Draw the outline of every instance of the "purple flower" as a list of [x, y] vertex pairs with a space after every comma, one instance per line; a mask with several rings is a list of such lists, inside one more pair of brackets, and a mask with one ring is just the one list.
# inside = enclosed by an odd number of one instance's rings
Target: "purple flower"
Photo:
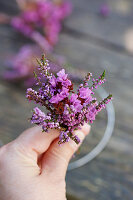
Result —
[[69, 131], [63, 132], [65, 131], [61, 131], [60, 135], [59, 136], [59, 142], [60, 144], [63, 143], [65, 142], [63, 141], [67, 142], [71, 139], [70, 138], [68, 135]]
[[64, 87], [63, 87], [61, 93], [59, 94], [61, 98], [62, 96], [62, 99], [64, 99], [69, 96], [69, 89], [68, 89]]
[[59, 82], [63, 85], [62, 86], [67, 88], [72, 85], [71, 81], [67, 78], [68, 74], [65, 74], [65, 70], [63, 69], [61, 70], [57, 73], [58, 78], [57, 76], [57, 82]]
[[86, 115], [87, 120], [92, 122], [93, 121], [95, 120], [95, 117], [97, 113], [97, 110], [95, 106], [91, 105], [88, 109]]
[[74, 107], [76, 112], [80, 112], [83, 107], [81, 104], [81, 102], [78, 98], [78, 95], [76, 94], [72, 94], [70, 100], [70, 101]]
[[67, 80], [62, 81], [62, 86], [66, 87], [71, 86], [72, 83], [71, 82], [69, 79], [65, 79]]
[[79, 97], [83, 99], [88, 99], [88, 98], [92, 93], [92, 91], [87, 87], [88, 88], [81, 87], [79, 90]]
[[[64, 69], [58, 72], [56, 76], [49, 73], [48, 60], [43, 56], [40, 63], [39, 69], [39, 73], [36, 77], [38, 84], [39, 88], [37, 92], [31, 88], [27, 89], [27, 99], [32, 100], [41, 105], [46, 107], [49, 112], [45, 115], [40, 109], [36, 107], [33, 112], [32, 119], [31, 117], [31, 122], [42, 126], [43, 131], [48, 131], [48, 129], [53, 129], [55, 128], [60, 130], [59, 143], [60, 144], [67, 142], [71, 139], [78, 144], [80, 140], [77, 135], [74, 135], [74, 131], [82, 126], [83, 126], [84, 122], [88, 123], [92, 123], [95, 119], [96, 115], [104, 108], [106, 104], [110, 102], [112, 98], [112, 94], [98, 103], [96, 98], [92, 97], [92, 93], [94, 96], [93, 88], [100, 84], [104, 82], [105, 70], [99, 78], [95, 80], [93, 78], [92, 83], [93, 85], [89, 86], [89, 81], [91, 77], [90, 72], [84, 80], [82, 85], [80, 84], [78, 89], [77, 94], [70, 88], [72, 84], [67, 77]], [[45, 79], [40, 78], [45, 76]], [[64, 85], [65, 81], [67, 84]]]
[[65, 70], [63, 69], [61, 70], [57, 73], [58, 78], [56, 79], [60, 82], [62, 82], [62, 81], [67, 79], [67, 74], [65, 74]]
[[53, 75], [49, 82], [50, 82], [50, 84], [54, 87], [56, 87], [56, 82], [57, 84], [56, 77]]
[[46, 115], [37, 107], [35, 107], [33, 113], [31, 120], [31, 123], [33, 123], [37, 124], [42, 125], [45, 119], [46, 119]]
[[81, 102], [77, 99], [78, 97], [78, 95], [73, 93], [72, 94], [70, 100], [71, 103], [74, 103], [78, 101]]
[[54, 103], [58, 104], [62, 99], [59, 94], [57, 94], [53, 96], [49, 101], [50, 103]]
[[[43, 1], [34, 1], [34, 6], [30, 6], [30, 10], [29, 8], [29, 4], [28, 0], [25, 6], [25, 10], [24, 8], [21, 13], [18, 17], [14, 17], [11, 23], [12, 26], [26, 36], [27, 36], [35, 40], [35, 42], [39, 43], [43, 49], [48, 50], [46, 49], [47, 47], [45, 46], [51, 46], [47, 48], [50, 50], [52, 46], [56, 44], [58, 40], [59, 34], [61, 30], [62, 22], [71, 12], [71, 3], [70, 3], [66, 1], [60, 1], [62, 2], [58, 3], [55, 1], [50, 1], [47, 0]], [[39, 28], [43, 33], [43, 37], [46, 41], [42, 43], [34, 38], [33, 35], [34, 33], [38, 32]]]
[[105, 4], [103, 4], [100, 9], [100, 14], [104, 17], [108, 17], [110, 13], [110, 9], [109, 5]]
[[69, 90], [64, 87], [63, 86], [61, 93], [60, 94], [58, 93], [55, 95], [50, 99], [50, 103], [56, 103], [57, 104], [68, 96], [69, 96], [68, 90], [69, 92]]
[[46, 122], [44, 122], [42, 126], [42, 130], [46, 132], [48, 131], [48, 127]]

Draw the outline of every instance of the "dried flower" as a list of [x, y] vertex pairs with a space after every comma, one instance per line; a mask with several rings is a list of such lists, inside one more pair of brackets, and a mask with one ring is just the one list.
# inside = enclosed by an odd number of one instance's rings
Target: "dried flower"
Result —
[[34, 108], [33, 113], [31, 119], [31, 123], [37, 124], [42, 126], [42, 130], [46, 132], [50, 129], [56, 128], [60, 130], [59, 143], [60, 144], [67, 142], [71, 139], [78, 144], [80, 141], [77, 135], [74, 135], [74, 131], [82, 126], [84, 122], [88, 123], [92, 123], [95, 119], [96, 115], [104, 108], [106, 104], [110, 102], [112, 98], [112, 95], [110, 95], [99, 103], [97, 101], [94, 97], [94, 90], [97, 85], [101, 85], [105, 80], [105, 70], [103, 73], [98, 79], [92, 79], [92, 86], [89, 86], [90, 79], [93, 74], [89, 73], [88, 74], [85, 79], [83, 84], [80, 84], [78, 88], [76, 94], [73, 90], [73, 86], [72, 82], [68, 79], [68, 75], [66, 74], [64, 69], [60, 70], [56, 75], [56, 76], [50, 73], [49, 61], [43, 55], [41, 61], [38, 61], [39, 64], [38, 69], [39, 73], [35, 74], [37, 83], [39, 87], [38, 91], [31, 89], [32, 88], [27, 89], [27, 94], [26, 96], [28, 100], [32, 100], [36, 103], [47, 108], [48, 112], [46, 115], [38, 108]]

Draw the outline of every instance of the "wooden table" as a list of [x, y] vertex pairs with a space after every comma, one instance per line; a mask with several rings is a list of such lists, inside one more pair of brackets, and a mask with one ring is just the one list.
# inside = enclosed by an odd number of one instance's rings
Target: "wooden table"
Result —
[[[83, 167], [80, 168], [67, 173], [67, 191], [70, 195], [69, 199], [92, 200], [133, 200], [133, 113], [133, 2], [130, 0], [114, 0], [108, 1], [111, 9], [110, 17], [104, 18], [99, 15], [99, 9], [103, 2], [102, 0], [72, 0], [73, 6], [73, 14], [64, 22], [64, 29], [60, 36], [60, 40], [55, 49], [55, 52], [66, 57], [68, 62], [76, 68], [91, 72], [97, 75], [106, 69], [107, 73], [107, 82], [105, 85], [105, 89], [113, 94], [114, 98], [113, 102], [115, 106], [116, 114], [116, 123], [113, 136], [110, 141], [106, 149], [94, 160]], [[29, 104], [25, 98], [25, 89], [15, 86], [0, 79], [0, 145], [4, 144], [15, 138], [25, 129], [31, 125], [26, 119], [30, 116], [30, 111], [34, 104]], [[28, 40], [17, 34], [9, 25], [0, 25], [0, 60], [1, 74], [5, 66], [4, 61], [8, 55], [17, 51]], [[18, 13], [17, 8], [14, 0], [6, 1], [0, 0], [0, 10], [11, 14]], [[104, 131], [106, 123], [106, 116], [103, 112], [92, 129], [92, 133], [95, 132], [101, 135]], [[89, 142], [91, 147], [94, 147], [100, 136], [95, 137], [93, 133]]]

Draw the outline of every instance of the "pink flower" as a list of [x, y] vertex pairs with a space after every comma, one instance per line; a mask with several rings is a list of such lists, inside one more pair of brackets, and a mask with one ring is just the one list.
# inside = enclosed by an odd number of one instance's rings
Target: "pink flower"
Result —
[[65, 70], [63, 69], [61, 70], [57, 73], [58, 78], [58, 82], [60, 79], [60, 81], [68, 79], [67, 78], [67, 74], [65, 74]]
[[56, 87], [56, 82], [57, 84], [56, 77], [53, 75], [49, 82], [50, 82], [50, 84], [54, 87]]
[[[40, 73], [37, 77], [39, 87], [40, 85], [38, 92], [30, 88], [27, 91], [27, 99], [32, 100], [41, 105], [46, 107], [49, 111], [46, 116], [38, 109], [34, 109], [33, 116], [32, 114], [31, 122], [36, 124], [41, 125], [43, 130], [46, 131], [50, 128], [58, 128], [60, 131], [59, 144], [67, 142], [71, 139], [75, 141], [78, 144], [80, 141], [78, 137], [73, 134], [73, 131], [81, 127], [84, 123], [84, 122], [88, 123], [92, 123], [96, 116], [105, 106], [112, 98], [112, 94], [98, 103], [96, 98], [92, 97], [93, 92], [91, 91], [94, 89], [89, 89], [89, 84], [86, 84], [86, 87], [82, 87], [89, 81], [88, 76], [84, 79], [83, 84], [79, 86], [79, 88], [76, 94], [71, 87], [67, 84], [65, 86], [61, 85], [66, 81], [69, 81], [66, 74], [64, 69], [58, 72], [56, 76], [53, 76], [53, 74], [49, 73], [48, 63], [47, 59], [42, 56], [41, 62], [39, 68]], [[95, 85], [99, 83], [99, 81], [104, 80], [105, 70], [104, 73], [100, 76]], [[41, 77], [44, 77], [44, 75], [46, 79], [45, 83]], [[94, 80], [92, 84], [96, 82]], [[57, 81], [58, 78], [60, 82]]]
[[58, 93], [52, 97], [49, 101], [51, 102], [49, 103], [56, 103], [57, 104], [64, 99], [69, 96], [69, 90], [68, 89], [64, 87], [63, 89], [62, 87], [62, 91], [59, 93]]
[[88, 98], [92, 93], [92, 92], [88, 87], [86, 88], [83, 87], [79, 89], [79, 97], [81, 97], [83, 99], [88, 99]]

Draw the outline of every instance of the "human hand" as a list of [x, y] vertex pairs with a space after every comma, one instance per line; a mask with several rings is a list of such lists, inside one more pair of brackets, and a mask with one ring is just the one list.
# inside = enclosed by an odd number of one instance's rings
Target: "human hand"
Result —
[[[75, 142], [71, 140], [70, 142], [66, 143], [61, 146], [58, 145], [58, 140], [59, 132], [56, 130], [51, 130], [50, 133], [42, 133], [40, 127], [35, 127], [25, 131], [15, 140], [4, 146], [0, 148], [0, 200], [66, 200], [65, 181], [65, 177], [67, 168], [69, 161], [76, 150], [78, 149], [79, 145], [75, 144]], [[91, 130], [89, 125], [85, 124], [80, 130], [75, 131], [76, 135], [77, 133], [82, 142], [84, 138], [89, 132]]]

